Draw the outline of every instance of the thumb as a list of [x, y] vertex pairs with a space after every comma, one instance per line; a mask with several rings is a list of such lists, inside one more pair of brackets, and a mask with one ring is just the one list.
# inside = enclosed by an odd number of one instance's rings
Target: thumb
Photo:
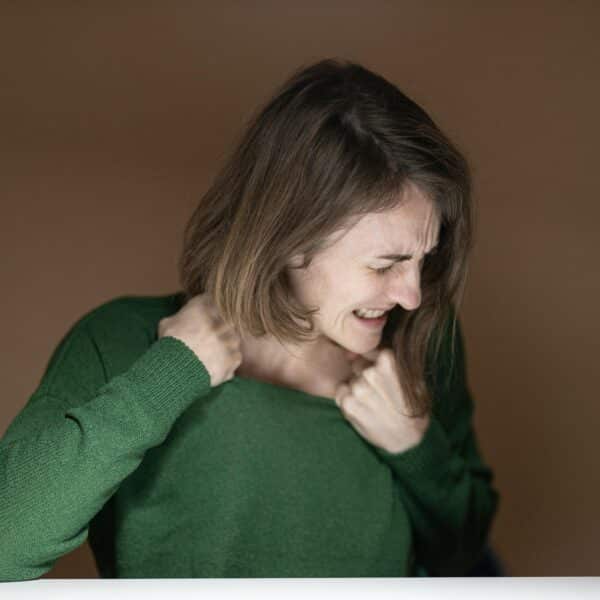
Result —
[[376, 349], [362, 354], [361, 356], [367, 360], [373, 363], [375, 363], [381, 351], [380, 349]]

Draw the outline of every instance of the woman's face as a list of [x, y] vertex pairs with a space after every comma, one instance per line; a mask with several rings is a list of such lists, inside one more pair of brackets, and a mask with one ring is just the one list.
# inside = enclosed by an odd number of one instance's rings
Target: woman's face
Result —
[[[296, 295], [305, 307], [320, 309], [313, 315], [316, 335], [325, 337], [353, 352], [366, 353], [378, 347], [385, 322], [385, 315], [381, 324], [361, 320], [352, 311], [366, 308], [390, 310], [398, 304], [406, 310], [413, 310], [419, 307], [421, 300], [420, 278], [425, 255], [437, 245], [440, 226], [439, 216], [433, 203], [426, 198], [414, 184], [408, 184], [403, 195], [402, 204], [388, 212], [363, 216], [351, 229], [337, 233], [333, 244], [316, 255], [308, 269], [289, 269], [289, 275]], [[395, 258], [380, 258], [384, 255], [400, 255]], [[375, 271], [386, 268], [384, 272]]]

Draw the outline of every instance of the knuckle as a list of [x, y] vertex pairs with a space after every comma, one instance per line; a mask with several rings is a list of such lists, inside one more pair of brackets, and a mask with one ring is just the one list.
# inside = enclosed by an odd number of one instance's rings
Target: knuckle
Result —
[[381, 352], [379, 356], [379, 363], [387, 366], [391, 366], [395, 361], [394, 354], [392, 350], [387, 348]]
[[353, 397], [357, 394], [363, 389], [366, 384], [364, 380], [365, 379], [358, 378], [354, 378], [356, 379], [352, 380], [351, 387], [351, 393]]
[[353, 402], [349, 402], [347, 401], [343, 403], [343, 409], [344, 413], [347, 417], [351, 419], [355, 419], [357, 415], [356, 408], [356, 404]]
[[376, 369], [372, 366], [368, 366], [370, 367], [365, 368], [362, 373], [364, 377], [372, 377], [374, 374]]

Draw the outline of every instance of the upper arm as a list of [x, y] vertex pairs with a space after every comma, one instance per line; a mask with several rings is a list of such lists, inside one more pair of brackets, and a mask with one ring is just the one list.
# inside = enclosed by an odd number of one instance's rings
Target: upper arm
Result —
[[30, 434], [32, 429], [43, 429], [49, 426], [54, 419], [62, 419], [65, 410], [83, 404], [95, 396], [97, 392], [114, 374], [116, 366], [109, 355], [125, 343], [142, 353], [148, 345], [147, 332], [137, 320], [135, 314], [125, 308], [120, 297], [103, 304], [79, 318], [64, 334], [52, 352], [39, 383], [23, 407], [10, 424], [2, 437], [2, 442], [8, 442]]

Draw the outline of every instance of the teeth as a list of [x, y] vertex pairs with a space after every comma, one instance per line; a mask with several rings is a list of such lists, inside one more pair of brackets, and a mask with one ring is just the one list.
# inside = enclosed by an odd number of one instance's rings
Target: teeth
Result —
[[369, 318], [376, 318], [382, 316], [386, 311], [377, 310], [359, 309], [355, 311], [358, 316]]

